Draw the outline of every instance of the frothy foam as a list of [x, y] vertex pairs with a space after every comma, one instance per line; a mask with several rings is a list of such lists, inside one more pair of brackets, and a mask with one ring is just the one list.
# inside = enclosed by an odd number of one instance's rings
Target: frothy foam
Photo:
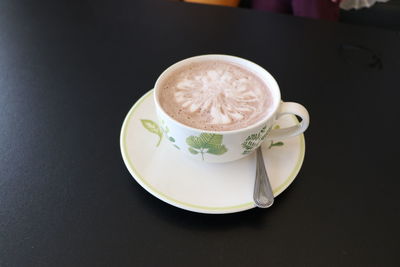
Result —
[[244, 128], [255, 123], [265, 116], [269, 111], [272, 101], [271, 94], [265, 84], [254, 74], [240, 66], [223, 61], [203, 61], [205, 62], [194, 63], [180, 68], [167, 77], [160, 86], [159, 97], [160, 103], [163, 109], [172, 117], [182, 123], [192, 127], [206, 130], [223, 131]]

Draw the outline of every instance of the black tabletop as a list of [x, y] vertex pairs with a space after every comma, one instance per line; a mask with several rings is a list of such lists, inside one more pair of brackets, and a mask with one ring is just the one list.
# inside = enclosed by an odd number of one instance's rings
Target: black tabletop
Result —
[[[190, 4], [159, 0], [125, 1], [23, 1], [0, 1], [0, 266], [292, 266], [399, 266], [400, 215], [398, 191], [400, 187], [399, 170], [398, 114], [400, 63], [400, 34], [396, 32], [292, 17], [250, 10]], [[295, 182], [276, 199], [274, 206], [267, 210], [255, 209], [229, 215], [208, 215], [189, 212], [169, 205], [152, 196], [134, 181], [123, 163], [119, 146], [119, 138], [122, 122], [133, 103], [153, 86], [156, 78], [166, 67], [183, 58], [207, 53], [220, 53], [240, 56], [256, 62], [272, 73], [280, 85], [283, 98], [304, 104], [310, 112], [311, 124], [305, 135], [306, 151], [304, 164]]]

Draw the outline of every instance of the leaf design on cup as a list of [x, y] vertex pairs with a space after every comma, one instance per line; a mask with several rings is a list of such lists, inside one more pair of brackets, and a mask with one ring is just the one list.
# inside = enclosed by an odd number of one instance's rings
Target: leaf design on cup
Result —
[[275, 142], [271, 141], [271, 143], [269, 147], [268, 148], [270, 149], [275, 146], [282, 146], [285, 144], [283, 142], [279, 141], [280, 142]]
[[217, 134], [202, 133], [198, 136], [189, 136], [186, 140], [186, 142], [189, 146], [188, 151], [189, 149], [189, 152], [195, 155], [200, 153], [202, 156], [202, 160], [204, 160], [204, 154], [206, 153], [216, 155], [221, 155], [227, 152], [229, 150], [222, 143], [223, 139], [223, 135]]
[[168, 126], [166, 126], [164, 121], [162, 119], [161, 121], [161, 127], [160, 127], [165, 136], [169, 141], [173, 143], [173, 146], [179, 150], [180, 150], [180, 147], [177, 145], [175, 143], [176, 139], [169, 135], [169, 130]]
[[[268, 148], [269, 149], [270, 149], [275, 146], [283, 146], [284, 144], [284, 142], [280, 141], [276, 142], [275, 143], [272, 139], [271, 142]], [[273, 129], [280, 129], [280, 125], [275, 125]]]
[[159, 146], [162, 139], [163, 134], [160, 128], [157, 123], [153, 122], [155, 121], [145, 119], [141, 119], [141, 122], [144, 128], [150, 132], [157, 135], [159, 138], [158, 142], [156, 145], [157, 148]]
[[246, 155], [250, 153], [262, 143], [268, 134], [271, 128], [267, 129], [267, 126], [265, 126], [257, 133], [249, 135], [241, 145], [244, 150], [241, 154]]

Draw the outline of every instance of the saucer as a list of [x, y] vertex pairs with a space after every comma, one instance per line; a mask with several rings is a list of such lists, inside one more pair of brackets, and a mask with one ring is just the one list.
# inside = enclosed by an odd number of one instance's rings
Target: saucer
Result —
[[[239, 212], [256, 207], [253, 201], [253, 191], [256, 166], [255, 153], [237, 161], [225, 163], [206, 163], [189, 158], [172, 146], [168, 136], [162, 133], [158, 124], [153, 97], [153, 90], [150, 90], [135, 103], [127, 115], [122, 126], [120, 138], [120, 146], [123, 159], [126, 166], [133, 177], [145, 190], [161, 200], [176, 207], [195, 212], [219, 214]], [[289, 139], [266, 141], [262, 144], [262, 151], [273, 191], [275, 197], [284, 191], [293, 181], [297, 175], [303, 162], [305, 151], [304, 135], [300, 135]], [[288, 127], [298, 122], [295, 116], [285, 116], [278, 120], [274, 127]]]

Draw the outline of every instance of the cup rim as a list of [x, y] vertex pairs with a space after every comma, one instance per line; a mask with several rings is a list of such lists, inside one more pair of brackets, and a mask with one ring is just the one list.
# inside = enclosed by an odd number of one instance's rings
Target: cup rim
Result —
[[[180, 126], [189, 130], [193, 131], [216, 134], [230, 134], [239, 133], [247, 131], [251, 129], [257, 128], [268, 122], [274, 116], [278, 109], [281, 101], [281, 97], [279, 85], [275, 79], [266, 69], [255, 63], [249, 60], [239, 57], [230, 55], [222, 54], [204, 54], [183, 59], [173, 64], [163, 71], [159, 76], [156, 81], [154, 88], [154, 94], [153, 96], [156, 107], [156, 109], [169, 119]], [[242, 66], [245, 64], [253, 66], [251, 71], [260, 78], [264, 83], [268, 78], [268, 87], [273, 95], [274, 101], [270, 112], [262, 119], [255, 123], [243, 128], [231, 130], [218, 131], [208, 130], [192, 127], [182, 123], [177, 120], [173, 118], [164, 110], [159, 102], [158, 96], [159, 86], [161, 82], [170, 72], [179, 67], [192, 61], [199, 61], [209, 59], [215, 59], [215, 58], [228, 61], [230, 62], [235, 61], [235, 62], [240, 61], [243, 63]], [[263, 74], [262, 76], [255, 72], [254, 69]]]

